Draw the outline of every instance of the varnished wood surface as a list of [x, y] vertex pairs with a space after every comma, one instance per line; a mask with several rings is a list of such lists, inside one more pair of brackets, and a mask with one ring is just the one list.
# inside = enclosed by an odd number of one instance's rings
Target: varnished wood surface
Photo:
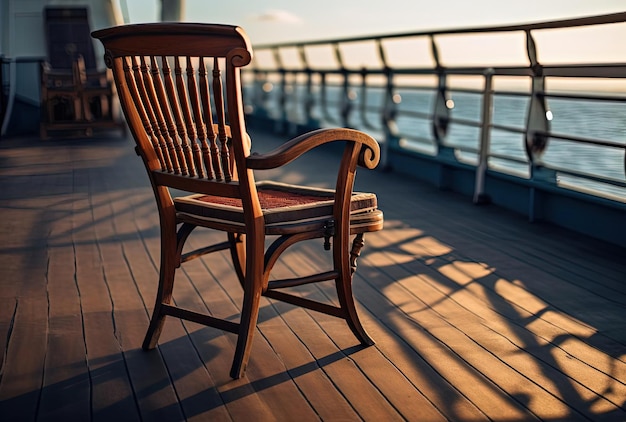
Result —
[[[161, 231], [160, 275], [154, 310], [142, 346], [146, 351], [156, 348], [167, 315], [237, 333], [238, 338], [230, 374], [235, 380], [242, 377], [251, 354], [251, 345], [256, 329], [262, 295], [345, 320], [360, 344], [369, 346], [374, 343], [360, 322], [352, 291], [352, 274], [363, 243], [361, 233], [381, 230], [383, 214], [375, 209], [375, 196], [369, 205], [358, 206], [361, 201], [352, 200], [355, 170], [359, 163], [373, 170], [381, 157], [378, 144], [370, 135], [350, 129], [322, 129], [284, 143], [285, 148], [250, 159], [251, 142], [246, 129], [239, 68], [251, 63], [252, 52], [248, 38], [241, 28], [227, 25], [170, 23], [153, 23], [120, 26], [93, 32], [93, 36], [102, 42], [106, 54], [105, 61], [112, 70], [121, 106], [136, 144], [136, 152], [143, 160], [155, 195]], [[230, 254], [244, 293], [239, 322], [183, 308], [173, 302], [173, 288], [187, 237], [197, 227], [228, 233]], [[283, 200], [263, 203], [252, 169], [273, 169], [294, 160], [307, 151], [319, 145], [340, 140], [344, 148], [335, 177], [333, 209], [324, 211], [324, 205], [313, 198], [306, 209], [297, 188], [287, 188], [280, 194], [282, 198], [297, 199], [302, 208], [290, 207], [290, 213], [278, 211], [285, 206]], [[300, 242], [324, 237], [333, 241], [325, 243], [325, 249], [332, 251], [332, 267], [271, 281], [274, 265], [285, 250]], [[284, 288], [329, 281], [335, 281], [338, 307], [286, 292]], [[174, 201], [170, 193], [173, 188], [195, 194], [207, 193], [193, 208]], [[224, 215], [225, 200], [240, 204], [240, 217]], [[198, 257], [215, 249], [203, 247], [184, 254], [188, 257]], [[350, 233], [357, 234], [350, 249]], [[279, 234], [270, 244], [267, 236]], [[269, 215], [277, 217], [271, 224]]]
[[[470, 200], [388, 173], [360, 170], [356, 187], [376, 192], [385, 215], [385, 231], [366, 234], [354, 287], [364, 325], [377, 345], [361, 349], [343, 321], [265, 299], [246, 377], [235, 381], [228, 374], [236, 339], [233, 334], [172, 319], [167, 321], [157, 350], [143, 352], [140, 344], [148, 324], [158, 276], [158, 219], [148, 179], [130, 140], [111, 138], [43, 141], [29, 138], [0, 139], [0, 421], [58, 420], [94, 421], [129, 420], [291, 421], [320, 420], [502, 421], [559, 420], [624, 421], [626, 412], [626, 251], [548, 226], [532, 223], [491, 206], [477, 207]], [[179, 305], [237, 319], [242, 293], [226, 253], [221, 261], [199, 259], [185, 264], [173, 296]], [[295, 249], [276, 272], [276, 278], [305, 274], [312, 263], [328, 259], [319, 240]], [[316, 153], [283, 169], [279, 175], [288, 183], [310, 182], [329, 187], [319, 169], [325, 166], [324, 153]], [[253, 132], [254, 150], [264, 153], [278, 146], [280, 139]], [[333, 286], [303, 287], [299, 290], [308, 298], [332, 300]], [[188, 241], [198, 247], [210, 231]]]

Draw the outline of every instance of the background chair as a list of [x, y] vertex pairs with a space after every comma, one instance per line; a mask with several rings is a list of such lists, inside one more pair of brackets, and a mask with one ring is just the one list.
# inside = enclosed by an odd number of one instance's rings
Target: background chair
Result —
[[124, 130], [126, 125], [116, 117], [113, 100], [115, 92], [110, 72], [106, 70], [98, 70], [90, 30], [87, 7], [45, 7], [44, 12], [44, 32], [46, 37], [47, 61], [42, 64], [41, 75], [41, 109], [40, 136], [47, 139], [51, 131], [77, 131], [90, 136], [95, 128], [118, 128]]
[[[251, 141], [246, 131], [239, 69], [252, 61], [252, 49], [242, 28], [222, 25], [174, 23], [158, 23], [121, 26], [93, 32], [93, 36], [104, 43], [107, 65], [112, 68], [122, 107], [154, 190], [161, 225], [161, 254], [159, 286], [153, 314], [143, 345], [144, 349], [154, 348], [167, 315], [194, 321], [238, 334], [238, 339], [230, 375], [236, 379], [243, 375], [250, 353], [251, 341], [256, 327], [260, 297], [264, 295], [344, 319], [361, 344], [373, 344], [358, 318], [352, 294], [352, 277], [363, 242], [363, 233], [382, 229], [383, 219], [374, 194], [352, 192], [357, 164], [373, 169], [379, 161], [379, 147], [375, 140], [364, 133], [348, 129], [322, 129], [294, 138], [268, 154], [251, 154]], [[176, 269], [185, 261], [208, 253], [230, 249], [235, 271], [244, 291], [240, 321], [235, 323], [174, 306], [172, 296]], [[255, 171], [283, 166], [315, 147], [332, 142], [344, 143], [334, 191], [256, 180]], [[297, 278], [270, 281], [270, 272], [282, 253], [295, 243], [322, 237], [325, 249], [332, 250], [332, 264], [316, 273]], [[335, 282], [339, 306], [321, 303], [280, 290], [288, 287], [331, 280]], [[183, 253], [184, 242], [197, 226], [226, 232], [224, 243]], [[188, 192], [187, 196], [173, 198], [171, 188]]]

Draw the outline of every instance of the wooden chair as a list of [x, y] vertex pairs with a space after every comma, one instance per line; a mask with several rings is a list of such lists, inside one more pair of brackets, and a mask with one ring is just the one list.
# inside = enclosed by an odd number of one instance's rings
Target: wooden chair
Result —
[[44, 24], [48, 57], [41, 67], [41, 110], [40, 133], [41, 138], [48, 138], [52, 131], [79, 131], [89, 136], [93, 133], [93, 128], [111, 128], [125, 130], [125, 124], [115, 115], [114, 102], [115, 93], [111, 76], [107, 70], [98, 70], [96, 62], [88, 17], [88, 9], [84, 7], [55, 7], [49, 6], [44, 9]]
[[[266, 154], [251, 154], [251, 141], [247, 133], [244, 118], [240, 69], [252, 60], [252, 49], [242, 28], [223, 25], [176, 23], [153, 23], [121, 26], [97, 31], [91, 34], [105, 45], [105, 62], [112, 70], [123, 110], [136, 143], [136, 151], [143, 160], [155, 194], [161, 225], [161, 255], [159, 287], [153, 314], [143, 345], [144, 349], [155, 348], [166, 315], [182, 318], [238, 334], [238, 339], [230, 375], [234, 378], [241, 377], [248, 361], [262, 295], [342, 318], [363, 346], [374, 344], [358, 319], [352, 293], [352, 277], [363, 242], [363, 233], [382, 229], [383, 219], [374, 194], [352, 192], [357, 164], [372, 169], [378, 164], [380, 147], [373, 138], [359, 131], [347, 129], [322, 129], [299, 136]], [[244, 293], [240, 321], [236, 323], [176, 307], [172, 301], [175, 270], [185, 261], [217, 250], [229, 250]], [[328, 190], [255, 180], [255, 170], [272, 169], [286, 164], [312, 149], [333, 142], [345, 143], [334, 190]], [[332, 267], [300, 278], [269, 280], [270, 272], [281, 254], [297, 242], [316, 238], [326, 239], [319, 244], [332, 251]], [[340, 307], [321, 303], [280, 289], [334, 279]], [[226, 232], [225, 242], [183, 254], [183, 244], [197, 226]], [[171, 189], [186, 191], [190, 195], [174, 198]], [[273, 240], [266, 249], [266, 238]], [[355, 236], [351, 246], [350, 235]]]

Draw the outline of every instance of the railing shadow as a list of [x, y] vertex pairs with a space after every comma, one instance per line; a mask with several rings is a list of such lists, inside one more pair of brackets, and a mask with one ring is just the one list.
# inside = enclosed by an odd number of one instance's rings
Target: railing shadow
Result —
[[[470, 258], [454, 248], [454, 243], [445, 244], [446, 234], [427, 230], [396, 242], [391, 234], [386, 241], [369, 248], [363, 258], [369, 265], [359, 268], [360, 276], [375, 289], [383, 292], [399, 284], [405, 285], [406, 301], [414, 305], [405, 307], [401, 304], [389, 307], [389, 312], [398, 314], [415, 324], [416, 329], [428, 331], [430, 340], [436, 343], [451, 344], [449, 350], [451, 358], [466, 361], [468, 350], [456, 349], [454, 340], [441, 335], [437, 326], [428, 327], [428, 319], [419, 315], [430, 312], [436, 314], [439, 322], [478, 345], [486, 360], [495, 362], [518, 377], [534, 385], [534, 389], [542, 394], [546, 392], [564, 407], [558, 419], [585, 417], [593, 420], [623, 417], [625, 407], [622, 372], [626, 361], [626, 345], [619, 336], [604, 334], [614, 329], [624, 309], [624, 304], [606, 310], [605, 319], [586, 318], [585, 297], [575, 297], [566, 291], [562, 292], [562, 300], [546, 301], [542, 291], [533, 290], [533, 284], [553, 281], [551, 276], [537, 271], [530, 276], [526, 272], [531, 266], [522, 265], [513, 271], [489, 265], [491, 256], [479, 253]], [[525, 398], [510, 392], [512, 387], [487, 370], [485, 376], [491, 380], [484, 385], [488, 387], [494, 382], [495, 394], [499, 395], [498, 388], [532, 412], [537, 410], [536, 401], [541, 399], [528, 394]], [[419, 248], [424, 255], [417, 255], [405, 252], [426, 238], [451, 249], [448, 253], [428, 255], [428, 248]], [[420, 349], [429, 347], [406, 338], [412, 354], [407, 358], [424, 357]], [[465, 362], [467, 373], [486, 371], [480, 360], [472, 361], [471, 357]], [[406, 333], [406, 329], [393, 323], [397, 318], [384, 319], [387, 328], [397, 333]], [[377, 254], [388, 254], [395, 257], [395, 262], [381, 267]], [[472, 324], [492, 333], [492, 337], [484, 340]], [[449, 314], [451, 305], [467, 316], [467, 320]], [[434, 299], [432, 293], [422, 295], [419, 286], [440, 292]], [[521, 300], [518, 304], [508, 290], [521, 290]], [[405, 279], [397, 281], [398, 267], [405, 269]], [[526, 361], [511, 357], [506, 351], [523, 356]], [[365, 307], [373, 301], [361, 297]], [[389, 285], [371, 280], [391, 280]], [[420, 228], [418, 224], [403, 230]], [[506, 342], [508, 347], [499, 346], [499, 342]], [[408, 279], [419, 279], [410, 285]], [[446, 411], [453, 412], [453, 404]], [[436, 368], [438, 362], [430, 360]], [[452, 418], [461, 416], [451, 413]], [[498, 353], [504, 349], [504, 356]], [[482, 255], [483, 260], [476, 261]]]

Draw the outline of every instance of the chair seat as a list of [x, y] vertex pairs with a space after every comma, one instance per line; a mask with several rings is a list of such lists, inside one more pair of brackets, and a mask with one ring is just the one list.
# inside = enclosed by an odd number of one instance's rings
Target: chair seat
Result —
[[[266, 181], [257, 183], [257, 190], [268, 234], [285, 234], [292, 228], [311, 230], [322, 230], [333, 217], [334, 191], [328, 189], [307, 187]], [[234, 230], [244, 227], [244, 214], [240, 199], [201, 194], [194, 194], [173, 199], [179, 220], [197, 222], [202, 219], [208, 227], [213, 223], [221, 226], [228, 225]], [[351, 234], [377, 230], [382, 227], [382, 212], [377, 209], [377, 196], [372, 193], [354, 192], [351, 198]]]

